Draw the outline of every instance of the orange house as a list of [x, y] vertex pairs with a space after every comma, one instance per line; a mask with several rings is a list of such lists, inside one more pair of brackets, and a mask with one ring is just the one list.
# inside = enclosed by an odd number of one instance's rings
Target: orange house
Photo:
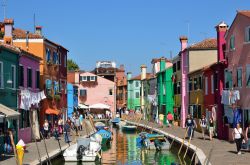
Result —
[[13, 34], [12, 39], [13, 45], [18, 47], [39, 57], [42, 59], [40, 63], [40, 89], [44, 90], [47, 98], [41, 102], [40, 109], [39, 120], [41, 126], [45, 119], [49, 119], [53, 124], [56, 118], [57, 119], [58, 115], [66, 119], [67, 99], [66, 89], [67, 81], [67, 54], [68, 50], [62, 46], [46, 38], [42, 34], [42, 27], [37, 25], [35, 33], [31, 33], [31, 32], [16, 28], [13, 28]]

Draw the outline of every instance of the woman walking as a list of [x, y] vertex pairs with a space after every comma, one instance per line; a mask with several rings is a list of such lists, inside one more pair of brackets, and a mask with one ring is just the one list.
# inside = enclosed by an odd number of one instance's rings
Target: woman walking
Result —
[[237, 154], [240, 155], [241, 153], [240, 148], [241, 150], [242, 143], [242, 139], [243, 141], [244, 137], [242, 133], [242, 129], [239, 123], [238, 123], [236, 128], [234, 128], [232, 135], [233, 133], [233, 140], [235, 141], [237, 150]]
[[201, 127], [202, 131], [202, 136], [205, 141], [205, 134], [207, 127], [207, 118], [206, 120], [205, 115], [202, 115], [202, 118], [201, 118], [199, 123]]
[[210, 118], [209, 121], [209, 134], [210, 140], [213, 140], [214, 132], [214, 123], [213, 118]]

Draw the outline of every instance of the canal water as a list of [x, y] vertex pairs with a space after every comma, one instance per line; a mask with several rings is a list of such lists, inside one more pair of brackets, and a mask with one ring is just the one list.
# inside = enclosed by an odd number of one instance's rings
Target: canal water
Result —
[[53, 165], [81, 165], [79, 164], [86, 165], [171, 165], [171, 163], [175, 163], [179, 164], [181, 162], [180, 161], [176, 155], [177, 155], [175, 150], [169, 150], [171, 151], [165, 150], [161, 151], [149, 150], [142, 149], [136, 146], [136, 139], [138, 135], [138, 133], [124, 132], [119, 129], [115, 128], [111, 128], [113, 133], [113, 140], [110, 146], [103, 147], [102, 157], [101, 161], [94, 162], [88, 163], [84, 162], [80, 163], [74, 162], [67, 163], [69, 162], [64, 162], [64, 160], [62, 156], [55, 159], [52, 162]]

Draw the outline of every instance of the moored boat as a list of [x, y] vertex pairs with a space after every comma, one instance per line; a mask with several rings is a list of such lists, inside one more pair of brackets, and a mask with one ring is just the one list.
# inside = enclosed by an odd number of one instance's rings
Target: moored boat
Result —
[[120, 122], [121, 119], [118, 117], [116, 117], [112, 120], [111, 121], [115, 126], [115, 124]]
[[95, 125], [95, 128], [98, 130], [103, 129], [107, 126], [102, 122], [97, 122], [93, 125]]
[[136, 131], [137, 127], [138, 126], [130, 125], [123, 125], [122, 128], [123, 131]]
[[102, 139], [102, 143], [100, 144], [104, 145], [108, 144], [111, 140], [112, 138], [112, 134], [109, 130], [101, 129], [99, 130], [94, 134], [96, 134], [101, 135]]
[[76, 144], [74, 144], [67, 148], [63, 154], [64, 158], [66, 162], [68, 161], [79, 162], [77, 161], [86, 162], [92, 162], [96, 160], [98, 156], [100, 158], [101, 158], [100, 154], [101, 150], [101, 145], [97, 142], [93, 141], [89, 138], [78, 138]]

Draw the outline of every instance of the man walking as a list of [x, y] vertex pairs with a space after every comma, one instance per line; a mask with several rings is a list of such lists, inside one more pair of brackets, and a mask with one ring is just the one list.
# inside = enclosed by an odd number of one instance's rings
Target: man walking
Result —
[[69, 143], [70, 141], [70, 137], [69, 139], [70, 133], [70, 127], [71, 129], [69, 122], [70, 124], [69, 118], [66, 123], [64, 125], [64, 137], [65, 143]]

